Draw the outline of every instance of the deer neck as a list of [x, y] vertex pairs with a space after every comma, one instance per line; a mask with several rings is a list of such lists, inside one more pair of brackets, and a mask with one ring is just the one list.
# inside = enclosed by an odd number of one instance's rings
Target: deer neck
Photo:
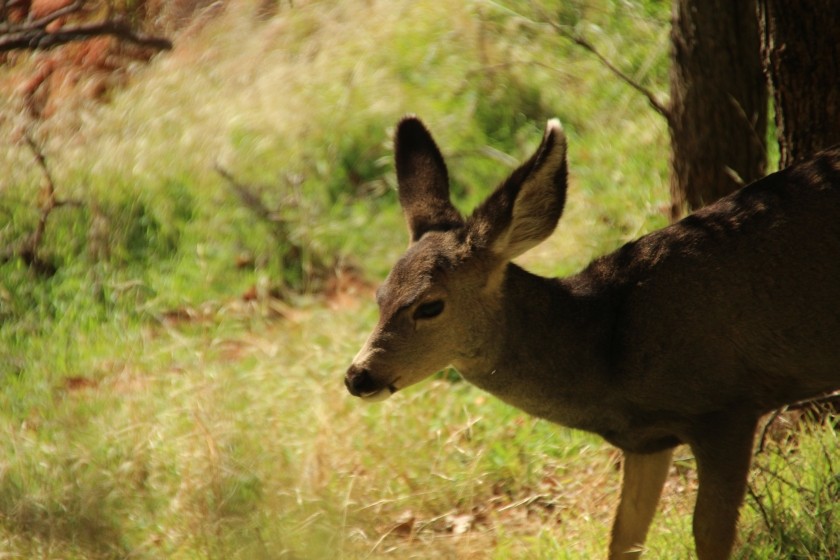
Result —
[[489, 326], [483, 334], [479, 351], [453, 364], [467, 380], [504, 401], [533, 415], [574, 427], [598, 431], [591, 418], [598, 406], [603, 406], [604, 387], [608, 377], [612, 306], [608, 298], [583, 275], [564, 279], [549, 279], [532, 274], [510, 263], [506, 271], [497, 308], [487, 322]]

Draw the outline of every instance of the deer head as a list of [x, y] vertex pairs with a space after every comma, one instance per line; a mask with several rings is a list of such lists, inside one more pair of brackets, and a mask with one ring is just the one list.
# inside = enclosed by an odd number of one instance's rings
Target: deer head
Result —
[[381, 318], [347, 372], [344, 382], [350, 392], [367, 400], [379, 400], [418, 382], [449, 365], [453, 365], [466, 375], [465, 371], [488, 359], [503, 333], [502, 284], [509, 261], [546, 239], [555, 229], [563, 209], [567, 184], [566, 141], [560, 122], [555, 119], [548, 121], [541, 144], [531, 158], [517, 169], [465, 220], [450, 201], [448, 172], [441, 153], [427, 129], [417, 118], [407, 117], [398, 124], [395, 139], [396, 165], [400, 203], [407, 221], [410, 237], [408, 250], [396, 264], [376, 294]]

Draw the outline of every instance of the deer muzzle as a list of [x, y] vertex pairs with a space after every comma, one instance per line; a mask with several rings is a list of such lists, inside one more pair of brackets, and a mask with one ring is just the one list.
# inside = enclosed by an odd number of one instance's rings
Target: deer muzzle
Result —
[[354, 364], [349, 367], [345, 376], [345, 386], [352, 395], [359, 397], [367, 401], [378, 401], [386, 399], [397, 390], [393, 384], [389, 384], [379, 380], [366, 368]]

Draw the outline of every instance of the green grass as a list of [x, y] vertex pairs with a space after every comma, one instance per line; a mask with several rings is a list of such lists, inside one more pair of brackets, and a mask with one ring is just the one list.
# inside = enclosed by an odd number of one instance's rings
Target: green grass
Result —
[[[254, 19], [255, 4], [241, 0], [197, 34], [176, 40], [176, 50], [131, 73], [130, 85], [107, 104], [60, 114], [32, 129], [47, 157], [59, 198], [81, 203], [58, 208], [50, 217], [40, 254], [58, 266], [54, 277], [38, 277], [14, 258], [0, 265], [0, 550], [8, 558], [289, 558], [440, 558], [469, 559], [602, 557], [618, 488], [617, 453], [598, 439], [529, 418], [464, 383], [435, 378], [380, 405], [367, 406], [348, 396], [340, 380], [377, 316], [367, 288], [337, 306], [320, 292], [334, 269], [355, 265], [375, 284], [406, 246], [405, 227], [395, 197], [390, 135], [401, 114], [416, 112], [430, 125], [448, 159], [458, 206], [467, 211], [537, 145], [545, 118], [560, 116], [569, 137], [571, 184], [566, 213], [556, 235], [522, 259], [528, 268], [546, 274], [572, 273], [591, 259], [667, 222], [667, 139], [665, 126], [640, 97], [587, 55], [554, 34], [527, 2], [296, 2], [265, 22]], [[835, 430], [825, 425], [761, 457], [753, 481], [767, 514], [749, 499], [743, 514], [741, 558], [796, 558], [837, 551], [830, 452]], [[591, 0], [547, 5], [552, 17], [581, 31], [614, 61], [661, 96], [666, 91], [668, 3]], [[1, 97], [5, 144], [0, 167], [0, 247], [16, 247], [37, 223], [41, 174], [25, 145], [12, 140], [23, 119], [11, 98]], [[673, 472], [649, 542], [652, 558], [691, 558], [690, 513], [696, 481], [692, 459], [684, 450]], [[252, 188], [275, 221], [259, 219], [213, 168], [219, 163]], [[803, 483], [795, 493], [761, 468]]]

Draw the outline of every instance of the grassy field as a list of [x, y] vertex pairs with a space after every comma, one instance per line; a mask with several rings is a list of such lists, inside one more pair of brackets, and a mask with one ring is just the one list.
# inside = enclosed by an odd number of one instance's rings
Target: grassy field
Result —
[[[0, 558], [347, 559], [400, 558], [503, 559], [602, 558], [618, 488], [617, 452], [597, 438], [531, 419], [447, 374], [374, 406], [347, 396], [341, 376], [377, 318], [371, 289], [403, 250], [407, 239], [395, 196], [390, 134], [401, 114], [417, 113], [430, 125], [448, 158], [457, 202], [466, 212], [538, 144], [545, 119], [560, 116], [569, 137], [570, 190], [566, 213], [555, 236], [523, 258], [523, 265], [542, 274], [570, 274], [594, 257], [667, 222], [667, 127], [641, 97], [545, 23], [547, 16], [582, 33], [634, 78], [662, 96], [667, 92], [668, 3], [591, 0], [544, 4], [544, 12], [527, 0], [452, 2], [386, 0], [278, 3], [273, 17], [256, 18], [258, 1], [232, 0], [222, 15], [175, 41], [177, 48], [132, 71], [130, 83], [103, 105], [82, 105], [32, 126], [10, 96], [0, 98], [0, 247], [17, 248], [36, 227], [44, 177], [20, 132], [27, 127], [44, 154], [59, 198], [73, 202], [52, 211], [38, 255], [57, 269], [53, 276], [38, 275], [13, 257], [0, 267]], [[832, 558], [840, 553], [836, 430], [812, 425], [773, 436], [757, 459], [742, 520], [739, 559]], [[649, 558], [691, 558], [690, 513], [697, 483], [690, 451], [680, 448], [649, 543]], [[217, 172], [220, 166], [245, 186], [238, 190]]]

